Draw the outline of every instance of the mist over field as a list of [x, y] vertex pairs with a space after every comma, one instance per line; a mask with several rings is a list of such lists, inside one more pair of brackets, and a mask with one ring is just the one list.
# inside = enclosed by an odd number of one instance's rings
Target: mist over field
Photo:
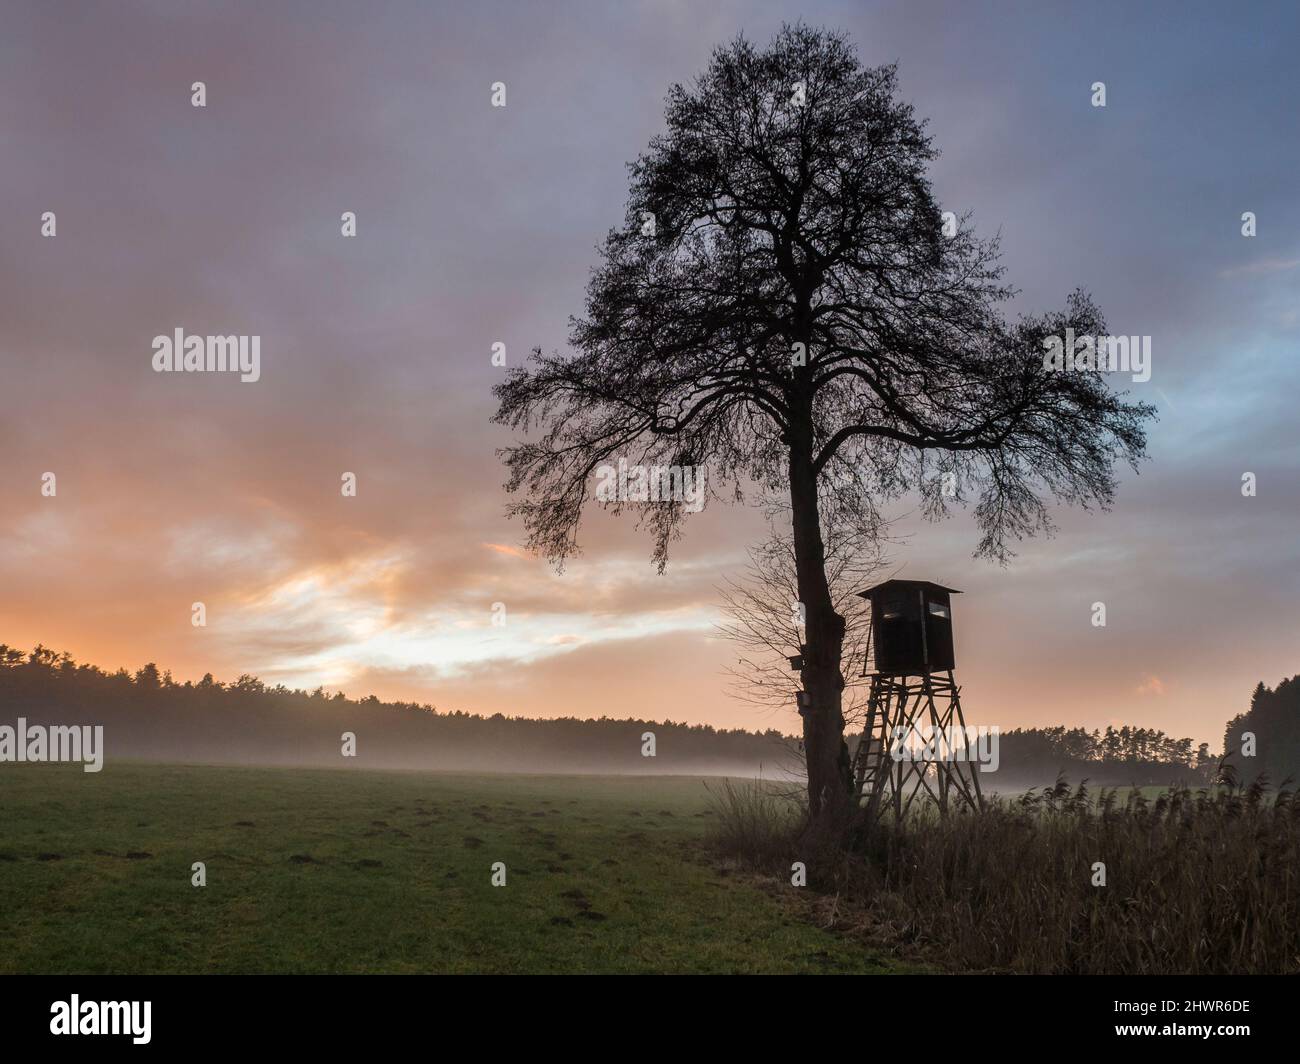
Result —
[[[671, 758], [642, 758], [639, 754], [623, 755], [613, 749], [588, 749], [595, 745], [579, 739], [566, 742], [563, 737], [504, 739], [487, 735], [455, 737], [447, 741], [415, 734], [413, 729], [374, 733], [364, 743], [355, 758], [341, 758], [338, 738], [315, 730], [296, 736], [269, 730], [233, 732], [228, 736], [204, 735], [128, 724], [105, 727], [105, 770], [111, 772], [116, 762], [132, 762], [329, 768], [347, 770], [386, 770], [543, 775], [628, 775], [756, 778], [785, 780], [797, 778], [791, 754], [774, 741], [768, 757], [726, 759], [685, 751]], [[662, 730], [662, 724], [610, 721], [639, 746], [639, 735], [648, 728]], [[27, 718], [31, 724], [44, 719], [39, 715]]]
[[[796, 741], [741, 732], [701, 735], [679, 725], [629, 720], [550, 720], [417, 716], [376, 719], [378, 714], [309, 706], [305, 711], [201, 721], [98, 711], [70, 712], [58, 707], [7, 709], [3, 722], [12, 725], [19, 715], [31, 725], [103, 724], [106, 772], [118, 761], [446, 771], [473, 773], [683, 775], [786, 779], [797, 769]], [[653, 731], [660, 750], [655, 757], [641, 756], [642, 735]], [[356, 734], [356, 756], [340, 755], [345, 732]]]

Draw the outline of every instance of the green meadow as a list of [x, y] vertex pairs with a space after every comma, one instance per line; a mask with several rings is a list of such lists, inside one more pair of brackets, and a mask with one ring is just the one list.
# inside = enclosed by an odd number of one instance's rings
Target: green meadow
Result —
[[[0, 973], [653, 973], [872, 973], [898, 970], [851, 940], [816, 926], [796, 888], [777, 889], [729, 868], [705, 845], [712, 812], [707, 782], [697, 778], [497, 776], [116, 763], [95, 775], [69, 765], [0, 765]], [[206, 886], [191, 885], [195, 861], [206, 865]], [[505, 865], [505, 886], [491, 884], [496, 862]]]

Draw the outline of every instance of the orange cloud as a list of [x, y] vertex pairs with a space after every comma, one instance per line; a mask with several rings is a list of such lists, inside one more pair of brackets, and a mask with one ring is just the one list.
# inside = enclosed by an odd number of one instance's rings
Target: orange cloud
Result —
[[1153, 675], [1147, 675], [1143, 682], [1136, 687], [1136, 692], [1141, 695], [1145, 695], [1150, 694], [1158, 696], [1163, 696], [1166, 692], [1166, 686], [1159, 676]]

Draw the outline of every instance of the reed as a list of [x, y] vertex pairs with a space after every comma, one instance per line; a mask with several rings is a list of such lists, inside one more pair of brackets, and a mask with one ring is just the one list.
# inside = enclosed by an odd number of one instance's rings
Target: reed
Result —
[[1075, 974], [1300, 973], [1300, 806], [1289, 789], [1270, 790], [1262, 780], [1241, 787], [1228, 770], [1216, 787], [1194, 791], [1178, 786], [1155, 797], [1066, 784], [990, 802], [984, 810], [939, 817], [932, 806], [920, 807], [903, 821], [857, 822], [846, 832], [835, 855], [809, 843], [785, 810], [765, 825], [757, 822], [772, 806], [754, 796], [733, 803], [734, 816], [719, 815], [716, 843], [725, 848], [743, 837], [750, 842], [732, 855], [764, 864], [772, 873], [810, 849], [810, 886], [834, 896], [838, 924], [855, 926], [877, 942], [953, 970]]

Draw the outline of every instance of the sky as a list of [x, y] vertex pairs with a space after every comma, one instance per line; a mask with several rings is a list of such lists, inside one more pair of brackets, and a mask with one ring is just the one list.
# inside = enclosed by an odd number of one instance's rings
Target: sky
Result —
[[[1140, 724], [1220, 745], [1225, 720], [1244, 709], [1254, 685], [1300, 673], [1296, 349], [1300, 334], [1299, 10], [1293, 4], [637, 3], [192, 3], [53, 4], [5, 1], [0, 69], [0, 642], [27, 648], [40, 642], [110, 669], [156, 662], [182, 680], [254, 673], [267, 682], [524, 716], [609, 715], [798, 731], [794, 709], [758, 709], [728, 696], [723, 671], [737, 651], [718, 635], [720, 582], [738, 574], [764, 523], [757, 512], [712, 505], [690, 520], [663, 576], [651, 565], [648, 536], [594, 510], [582, 525], [583, 554], [560, 572], [522, 550], [496, 451], [513, 437], [492, 423], [495, 342], [517, 366], [533, 347], [563, 351], [603, 234], [623, 219], [628, 163], [662, 127], [664, 95], [740, 32], [761, 43], [794, 18], [847, 30], [867, 65], [898, 62], [901, 95], [915, 104], [942, 152], [931, 171], [937, 198], [988, 236], [999, 231], [1016, 313], [1058, 308], [1078, 285], [1093, 293], [1114, 333], [1152, 336], [1151, 381], [1116, 383], [1159, 409], [1140, 476], [1125, 472], [1111, 513], [1056, 510], [1057, 536], [1023, 543], [1007, 567], [971, 558], [979, 536], [970, 512], [927, 525], [906, 499], [896, 507], [887, 575], [934, 580], [962, 590], [953, 611], [966, 720], [999, 726]], [[261, 379], [153, 372], [153, 339], [176, 330], [261, 336]], [[340, 235], [342, 212], [356, 212], [357, 236]], [[507, 106], [491, 107], [492, 83], [506, 83]], [[206, 83], [206, 107], [191, 106], [193, 82]], [[356, 497], [340, 493], [343, 473], [356, 474]], [[56, 236], [41, 235], [43, 213], [55, 212]], [[1255, 473], [1258, 494], [1242, 496], [1243, 473]], [[42, 495], [44, 473], [56, 473], [56, 496]]]

